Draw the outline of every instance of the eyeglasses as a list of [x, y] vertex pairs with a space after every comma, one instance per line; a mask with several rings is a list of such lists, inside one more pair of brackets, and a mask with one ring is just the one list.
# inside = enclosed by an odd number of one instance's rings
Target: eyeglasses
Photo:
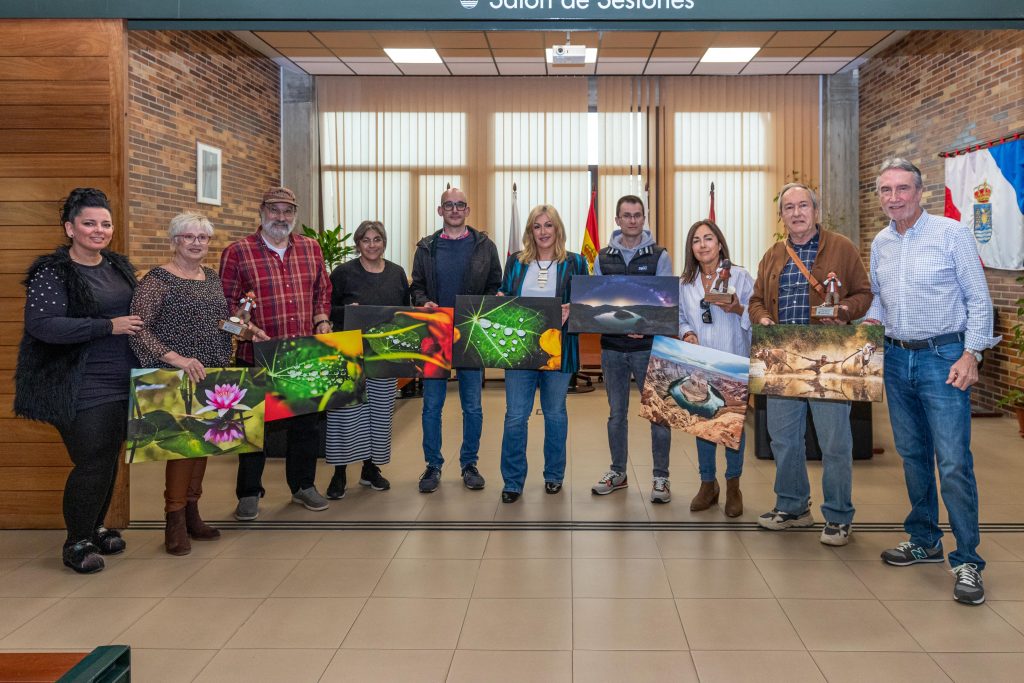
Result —
[[467, 203], [463, 201], [455, 202], [447, 201], [442, 203], [442, 208], [447, 211], [451, 211], [455, 210], [462, 211], [468, 207]]
[[188, 233], [184, 234], [175, 235], [181, 241], [188, 244], [196, 243], [203, 244], [207, 244], [211, 239], [209, 235], [203, 234], [195, 234]]
[[712, 314], [710, 308], [710, 303], [705, 300], [706, 299], [701, 299], [699, 303], [702, 311], [701, 319], [704, 324], [712, 324], [713, 322]]
[[623, 213], [618, 216], [618, 218], [624, 221], [640, 221], [644, 219], [645, 215], [644, 213]]
[[374, 237], [364, 237], [359, 240], [360, 244], [368, 245], [377, 244], [382, 244], [383, 240], [379, 235]]
[[291, 206], [283, 209], [279, 209], [272, 206], [266, 205], [265, 207], [267, 212], [271, 215], [287, 217], [292, 217], [296, 215], [296, 208]]

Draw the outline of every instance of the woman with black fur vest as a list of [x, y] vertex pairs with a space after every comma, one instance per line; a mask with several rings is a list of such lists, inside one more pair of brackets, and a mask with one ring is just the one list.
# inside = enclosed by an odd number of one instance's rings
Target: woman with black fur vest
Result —
[[16, 372], [15, 414], [54, 425], [58, 430], [74, 465], [64, 487], [63, 513], [68, 535], [63, 550], [63, 563], [78, 573], [94, 573], [105, 568], [102, 556], [123, 553], [126, 544], [118, 531], [103, 526], [112, 496], [122, 442], [125, 438], [130, 369], [137, 365], [127, 339], [142, 327], [142, 320], [128, 312], [136, 281], [135, 270], [124, 256], [107, 250], [114, 230], [108, 198], [100, 189], [76, 188], [65, 200], [60, 219], [70, 243], [34, 261], [24, 282], [27, 291], [24, 315], [24, 333], [20, 346]]

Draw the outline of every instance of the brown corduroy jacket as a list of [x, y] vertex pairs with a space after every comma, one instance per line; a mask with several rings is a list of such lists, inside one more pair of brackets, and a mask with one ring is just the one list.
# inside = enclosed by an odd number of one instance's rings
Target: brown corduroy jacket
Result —
[[[841, 234], [825, 230], [819, 225], [819, 248], [813, 264], [805, 264], [819, 283], [824, 282], [830, 272], [835, 272], [842, 284], [839, 288], [840, 304], [848, 307], [847, 311], [840, 310], [840, 318], [847, 322], [861, 317], [867, 312], [872, 300], [870, 281], [856, 248], [850, 240]], [[789, 258], [784, 241], [780, 241], [771, 246], [760, 261], [753, 293], [749, 301], [749, 319], [755, 324], [759, 324], [762, 318], [767, 317], [778, 323], [779, 287], [779, 277]], [[824, 297], [809, 286], [809, 301], [812, 308], [821, 304]]]

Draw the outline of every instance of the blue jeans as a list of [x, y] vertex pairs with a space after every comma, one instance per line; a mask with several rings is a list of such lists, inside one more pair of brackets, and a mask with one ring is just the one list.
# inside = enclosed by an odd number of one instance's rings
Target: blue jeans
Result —
[[786, 398], [768, 396], [767, 401], [767, 425], [776, 465], [775, 491], [777, 498], [776, 509], [791, 514], [800, 514], [809, 507], [810, 487], [807, 474], [805, 434], [807, 409], [811, 411], [822, 454], [823, 475], [822, 482], [824, 502], [821, 508], [826, 521], [838, 524], [851, 524], [855, 510], [851, 501], [852, 483], [852, 433], [849, 420], [850, 402]]
[[[463, 413], [463, 439], [460, 454], [460, 467], [464, 468], [477, 462], [483, 418], [481, 401], [482, 369], [458, 369], [457, 377], [460, 400]], [[441, 469], [445, 460], [441, 452], [442, 440], [441, 417], [447, 394], [447, 380], [439, 379], [423, 379], [422, 442], [424, 454], [427, 465]]]
[[[645, 380], [651, 351], [625, 352], [603, 349], [601, 355], [602, 368], [610, 410], [610, 414], [607, 425], [609, 446], [611, 454], [611, 470], [625, 474], [628, 455], [628, 412], [631, 387], [630, 376], [636, 379], [638, 387], [642, 390]], [[654, 477], [669, 477], [669, 454], [671, 443], [671, 429], [651, 422], [651, 434]]]
[[957, 343], [917, 350], [906, 350], [886, 343], [884, 379], [895, 446], [903, 460], [905, 478], [911, 509], [903, 525], [912, 542], [928, 548], [938, 545], [943, 534], [938, 525], [938, 502], [935, 471], [937, 461], [942, 496], [958, 548], [948, 556], [951, 564], [975, 563], [980, 571], [986, 564], [976, 551], [980, 538], [978, 515], [978, 497], [971, 450], [970, 390], [963, 391], [945, 383], [952, 365], [963, 354], [963, 343]]
[[501, 451], [501, 470], [505, 491], [522, 492], [527, 474], [528, 467], [526, 450], [528, 435], [528, 422], [533, 409], [536, 390], [539, 385], [545, 432], [544, 443], [544, 481], [559, 483], [563, 482], [566, 463], [566, 444], [568, 421], [566, 410], [566, 396], [571, 374], [558, 371], [506, 370], [505, 375], [506, 401], [507, 405]]
[[[714, 481], [716, 477], [716, 456], [718, 444], [696, 437], [699, 471], [701, 481]], [[743, 455], [745, 447], [745, 429], [741, 434], [739, 446], [736, 450], [726, 447], [725, 452], [727, 465], [725, 474], [726, 480], [741, 477], [743, 465]]]

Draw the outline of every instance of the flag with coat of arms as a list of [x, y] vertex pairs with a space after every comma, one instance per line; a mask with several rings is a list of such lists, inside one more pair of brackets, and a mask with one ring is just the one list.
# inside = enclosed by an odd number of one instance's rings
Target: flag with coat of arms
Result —
[[982, 261], [986, 267], [1011, 270], [1024, 270], [1024, 134], [985, 148], [947, 154], [945, 160], [945, 215], [961, 222], [972, 230]]
[[595, 204], [596, 192], [592, 192], [590, 204], [586, 222], [586, 227], [580, 252], [583, 257], [588, 261], [590, 271], [593, 272], [594, 264], [597, 258], [600, 247], [600, 241], [598, 227], [595, 210]]

